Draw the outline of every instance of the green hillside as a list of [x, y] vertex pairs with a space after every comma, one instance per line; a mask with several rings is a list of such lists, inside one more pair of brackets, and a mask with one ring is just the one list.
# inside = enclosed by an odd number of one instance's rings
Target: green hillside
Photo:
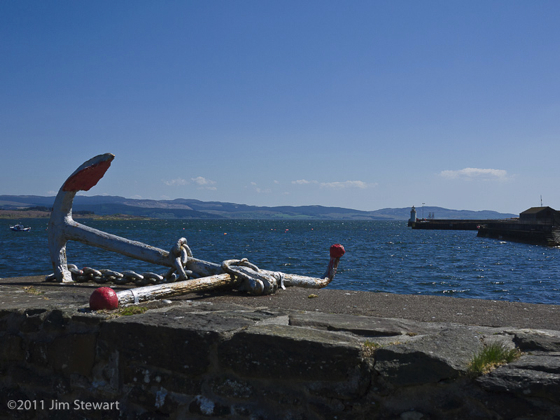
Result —
[[[288, 206], [266, 207], [223, 202], [207, 202], [191, 199], [161, 200], [138, 200], [115, 196], [76, 196], [74, 200], [73, 212], [83, 211], [92, 212], [99, 216], [116, 214], [163, 219], [312, 219], [337, 220], [409, 220], [411, 208], [388, 208], [372, 211], [363, 211], [337, 207], [328, 207], [315, 205], [309, 206]], [[452, 210], [439, 207], [425, 207], [417, 209], [419, 218], [433, 214], [436, 219], [502, 219], [518, 216], [514, 214], [507, 214], [490, 211]], [[10, 210], [36, 207], [51, 208], [55, 197], [2, 195], [0, 199], [0, 209]]]

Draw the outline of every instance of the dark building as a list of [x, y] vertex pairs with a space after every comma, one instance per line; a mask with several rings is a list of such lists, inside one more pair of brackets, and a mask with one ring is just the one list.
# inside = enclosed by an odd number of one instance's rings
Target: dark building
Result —
[[539, 223], [554, 225], [560, 225], [560, 211], [555, 210], [550, 207], [533, 207], [521, 213], [519, 219], [520, 223]]
[[521, 213], [519, 219], [514, 221], [499, 221], [483, 224], [478, 231], [478, 236], [535, 244], [554, 246], [560, 246], [560, 212], [549, 207], [533, 207]]

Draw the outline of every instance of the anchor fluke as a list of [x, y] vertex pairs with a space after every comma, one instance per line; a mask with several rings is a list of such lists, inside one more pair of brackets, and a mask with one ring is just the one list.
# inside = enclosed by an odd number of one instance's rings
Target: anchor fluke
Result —
[[105, 154], [96, 156], [83, 164], [67, 179], [62, 188], [63, 191], [87, 191], [97, 184], [97, 183], [104, 175], [110, 166], [115, 156], [109, 152]]
[[95, 157], [87, 161], [77, 168], [60, 189], [55, 199], [49, 222], [49, 249], [56, 282], [72, 282], [72, 277], [67, 265], [66, 244], [68, 240], [77, 241], [152, 263], [172, 267], [174, 262], [169, 256], [168, 252], [160, 249], [103, 232], [83, 225], [73, 220], [72, 215], [72, 208], [73, 200], [77, 192], [82, 190], [87, 191], [101, 179], [109, 167], [114, 158], [114, 154], [106, 153]]

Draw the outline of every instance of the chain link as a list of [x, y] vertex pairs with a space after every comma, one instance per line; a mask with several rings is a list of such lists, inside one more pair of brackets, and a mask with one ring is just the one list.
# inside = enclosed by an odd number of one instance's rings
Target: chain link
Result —
[[[188, 247], [186, 238], [180, 238], [172, 248], [170, 253], [174, 258], [174, 267], [169, 269], [166, 273], [160, 274], [153, 272], [149, 272], [137, 273], [131, 270], [120, 272], [107, 269], [96, 269], [89, 267], [85, 267], [80, 269], [74, 264], [68, 264], [67, 267], [71, 274], [73, 281], [81, 283], [86, 282], [94, 282], [99, 284], [112, 283], [119, 285], [132, 284], [139, 286], [174, 282], [180, 280], [194, 279], [200, 277], [191, 270], [185, 270], [188, 259], [193, 257], [192, 250]], [[54, 273], [46, 276], [45, 281], [56, 281], [56, 277]]]
[[[79, 269], [75, 264], [68, 264], [67, 268], [70, 272], [73, 280], [78, 283], [93, 282], [100, 284], [111, 283], [119, 285], [133, 284], [137, 286], [145, 286], [198, 278], [198, 274], [190, 270], [185, 270], [189, 258], [193, 258], [192, 252], [188, 246], [185, 238], [180, 238], [170, 251], [175, 265], [167, 273], [161, 274], [150, 272], [138, 273], [130, 270], [121, 272], [107, 269], [95, 269], [91, 267], [86, 267]], [[222, 270], [237, 279], [237, 289], [255, 295], [266, 295], [275, 293], [280, 288], [285, 289], [284, 282], [284, 274], [280, 272], [264, 272], [245, 258], [240, 260], [226, 260], [221, 263]], [[45, 281], [55, 281], [56, 277], [54, 273], [46, 277]]]

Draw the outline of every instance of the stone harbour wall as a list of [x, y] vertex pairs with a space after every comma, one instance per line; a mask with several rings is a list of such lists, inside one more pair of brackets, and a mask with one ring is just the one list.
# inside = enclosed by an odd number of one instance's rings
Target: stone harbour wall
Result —
[[[182, 301], [170, 304], [158, 303], [143, 313], [129, 316], [117, 316], [111, 313], [92, 313], [74, 308], [5, 310], [0, 312], [0, 417], [13, 419], [308, 419], [485, 419], [560, 418], [560, 334], [554, 331], [479, 327], [445, 323], [424, 323], [405, 320], [265, 308], [253, 308]], [[522, 357], [485, 375], [474, 377], [466, 373], [472, 356], [485, 345], [497, 341], [524, 351]]]

